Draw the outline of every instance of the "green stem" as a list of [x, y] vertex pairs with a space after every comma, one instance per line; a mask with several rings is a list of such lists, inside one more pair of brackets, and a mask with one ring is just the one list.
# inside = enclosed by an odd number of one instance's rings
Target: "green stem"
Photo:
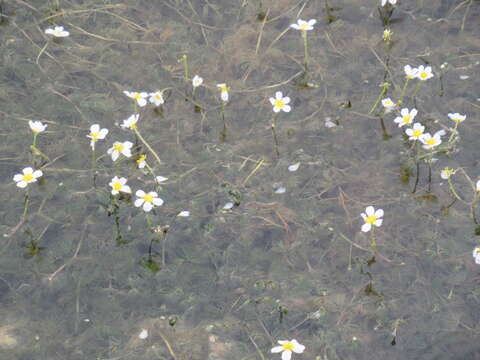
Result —
[[24, 209], [22, 217], [25, 218], [26, 218], [28, 212], [29, 202], [28, 188], [25, 194], [24, 207]]
[[373, 113], [376, 108], [383, 97], [386, 93], [390, 85], [388, 82], [385, 82], [380, 85], [382, 88], [382, 90], [378, 97], [376, 101], [370, 110], [368, 114], [371, 115], [369, 114]]
[[158, 155], [142, 136], [139, 132], [137, 128], [133, 129], [133, 130], [136, 135], [142, 142], [153, 155], [156, 159], [159, 165], [162, 163]]
[[465, 204], [469, 204], [469, 203], [465, 201], [460, 197], [456, 191], [452, 182], [451, 178], [450, 176], [447, 180], [449, 185], [449, 188], [454, 197], [461, 202]]
[[375, 255], [376, 251], [376, 244], [375, 229], [374, 224], [372, 224], [371, 233], [371, 246], [374, 253]]
[[450, 143], [453, 139], [457, 133], [457, 130], [458, 124], [456, 121], [454, 128], [451, 133], [451, 134], [447, 143]]
[[309, 71], [308, 70], [308, 46], [307, 35], [307, 31], [305, 30], [302, 31], [302, 36], [304, 44], [304, 60], [305, 72]]
[[36, 147], [36, 141], [38, 134], [39, 133], [34, 133], [33, 143], [32, 145], [35, 149]]
[[409, 82], [410, 78], [407, 77], [406, 79], [403, 87], [401, 93], [398, 103], [396, 103], [400, 106], [401, 104], [402, 106], [403, 100], [407, 86]]
[[274, 116], [272, 120], [271, 128], [274, 140], [274, 144], [275, 152], [278, 159], [280, 155], [279, 152], [279, 150], [278, 141], [276, 131], [276, 116]]
[[91, 163], [92, 161], [91, 167], [92, 165], [93, 184], [94, 188], [96, 187], [96, 154], [94, 149], [92, 149], [92, 156]]
[[184, 54], [179, 60], [179, 61], [183, 62], [184, 70], [184, 80], [187, 81], [188, 81], [189, 77], [188, 59], [187, 55]]

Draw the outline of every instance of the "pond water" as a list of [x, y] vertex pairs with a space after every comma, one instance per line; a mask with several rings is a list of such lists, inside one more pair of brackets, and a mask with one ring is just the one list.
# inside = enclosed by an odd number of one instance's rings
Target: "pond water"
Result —
[[[0, 358], [17, 360], [136, 359], [281, 359], [280, 353], [270, 353], [279, 340], [296, 339], [306, 350], [292, 355], [293, 359], [339, 360], [356, 359], [480, 359], [479, 331], [480, 269], [471, 252], [480, 242], [474, 211], [477, 198], [480, 92], [480, 1], [404, 0], [380, 9], [380, 1], [340, 0], [13, 0], [0, 2], [2, 15], [0, 53], [0, 202], [0, 232]], [[419, 110], [415, 118], [431, 134], [445, 129], [441, 145], [430, 150], [423, 149], [420, 140], [410, 141], [394, 120], [402, 107]], [[165, 104], [140, 106], [123, 91], [153, 92], [160, 90]], [[384, 210], [383, 223], [369, 232], [361, 231], [367, 205]], [[411, 79], [404, 88], [404, 65], [432, 67], [434, 77], [427, 80]], [[137, 201], [137, 190], [156, 191], [164, 203], [147, 212]], [[29, 166], [44, 174], [25, 188], [17, 187], [13, 177]], [[131, 158], [121, 155], [115, 162], [107, 152], [116, 141], [133, 143]], [[270, 99], [279, 91], [290, 98], [291, 111], [274, 113]], [[93, 123], [109, 130], [107, 137], [96, 140], [94, 152], [87, 137]], [[132, 193], [111, 194], [113, 176], [127, 178]], [[301, 32], [289, 26], [299, 19], [317, 19], [312, 30]], [[379, 100], [388, 97], [403, 104], [389, 113]], [[62, 25], [70, 36], [57, 38], [44, 31]], [[29, 121], [40, 121], [48, 127], [34, 138]], [[120, 127], [132, 114], [140, 114], [136, 127]], [[457, 171], [448, 181], [439, 175], [445, 166]], [[456, 124], [447, 113], [466, 114], [466, 120]], [[192, 78], [201, 75], [204, 83], [193, 91]], [[221, 99], [221, 83], [227, 84], [228, 102]], [[145, 153], [147, 166], [139, 170], [137, 160]], [[386, 28], [393, 32], [390, 42], [381, 39]], [[308, 65], [305, 72], [305, 47], [307, 43]], [[157, 175], [169, 179], [156, 183]]]

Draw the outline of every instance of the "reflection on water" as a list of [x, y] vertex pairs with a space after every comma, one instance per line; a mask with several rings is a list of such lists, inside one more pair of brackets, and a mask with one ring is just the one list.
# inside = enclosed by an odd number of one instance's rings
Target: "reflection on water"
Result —
[[[161, 1], [27, 1], [2, 3], [0, 88], [2, 232], [0, 286], [0, 351], [2, 359], [254, 359], [281, 358], [269, 352], [278, 340], [296, 339], [307, 348], [297, 359], [476, 359], [480, 356], [476, 339], [478, 318], [478, 269], [471, 252], [478, 243], [471, 204], [477, 178], [479, 61], [477, 20], [480, 15], [479, 1], [403, 1], [379, 11], [393, 33], [390, 42], [382, 40], [384, 29], [376, 1], [332, 0], [328, 2], [280, 0], [242, 1], [165, 0]], [[467, 114], [466, 120], [457, 125], [459, 140], [430, 159], [418, 145], [416, 151], [395, 120], [398, 110], [386, 114], [380, 100], [387, 97], [418, 113], [415, 118], [432, 134], [444, 128], [443, 145], [448, 144], [454, 125], [447, 113]], [[383, 224], [364, 234], [360, 215], [369, 204], [384, 210]], [[434, 77], [424, 82], [412, 79], [404, 90], [404, 66], [432, 66]], [[27, 166], [42, 170], [44, 175], [21, 190], [11, 178]], [[299, 19], [317, 19], [307, 37], [307, 61], [302, 33], [289, 27]], [[131, 158], [118, 148], [119, 158], [115, 163], [107, 152], [114, 142], [132, 142]], [[128, 179], [130, 190], [111, 195], [113, 176]], [[439, 173], [446, 167], [459, 170], [451, 178], [456, 196]], [[61, 25], [71, 36], [56, 39], [43, 30]], [[158, 107], [148, 102], [149, 94], [127, 97], [123, 91], [156, 92]], [[34, 138], [28, 121], [40, 121], [48, 127]], [[110, 132], [91, 144], [94, 123]], [[137, 125], [119, 126], [134, 113], [140, 114]], [[191, 79], [198, 74], [204, 82], [193, 91]], [[269, 102], [278, 90], [291, 99], [288, 104], [278, 97]], [[152, 190], [164, 203], [148, 198]], [[228, 103], [220, 98], [228, 90]]]

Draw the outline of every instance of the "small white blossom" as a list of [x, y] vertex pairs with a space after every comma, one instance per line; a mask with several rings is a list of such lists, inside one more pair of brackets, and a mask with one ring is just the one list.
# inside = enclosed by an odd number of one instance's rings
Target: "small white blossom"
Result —
[[408, 108], [403, 108], [401, 111], [401, 116], [398, 117], [394, 119], [394, 122], [398, 124], [399, 127], [403, 127], [402, 126], [411, 124], [413, 121], [418, 112], [414, 107], [410, 112]]
[[146, 155], [142, 153], [136, 161], [138, 168], [142, 169], [147, 165], [146, 160]]
[[125, 129], [129, 129], [133, 130], [137, 128], [137, 123], [139, 118], [139, 114], [133, 114], [127, 119], [123, 120], [123, 122], [120, 126]]
[[413, 68], [409, 65], [405, 65], [404, 67], [405, 77], [408, 79], [412, 79], [416, 78], [418, 74], [418, 70], [417, 68]]
[[299, 19], [297, 22], [297, 24], [291, 24], [290, 26], [296, 30], [307, 31], [313, 30], [313, 25], [315, 25], [317, 21], [314, 19], [312, 19], [308, 21], [306, 21]]
[[397, 0], [381, 0], [381, 6], [385, 6], [388, 3], [392, 5], [395, 5], [397, 2]]
[[108, 185], [112, 187], [111, 193], [112, 195], [116, 195], [122, 192], [130, 194], [131, 193], [131, 189], [127, 184], [126, 186], [127, 180], [127, 179], [123, 177], [119, 178], [116, 175], [111, 181]]
[[389, 113], [397, 107], [397, 104], [390, 99], [392, 98], [386, 98], [381, 100], [382, 104], [385, 109], [385, 113]]
[[157, 193], [156, 192], [152, 192], [146, 193], [142, 190], [137, 190], [136, 193], [137, 198], [134, 203], [135, 207], [139, 207], [143, 205], [143, 209], [146, 213], [152, 210], [154, 206], [159, 206], [163, 205], [164, 201], [160, 198], [159, 198]]
[[99, 124], [93, 124], [90, 128], [90, 133], [85, 136], [91, 139], [90, 144], [91, 145], [93, 151], [95, 148], [95, 143], [99, 140], [105, 139], [105, 138], [109, 131], [105, 128], [101, 129]]
[[47, 127], [49, 125], [45, 124], [41, 124], [43, 123], [39, 121], [31, 121], [30, 119], [29, 124], [29, 126], [33, 133], [36, 134], [43, 132]]
[[282, 186], [277, 187], [274, 191], [274, 193], [278, 194], [282, 194], [286, 192], [286, 187]]
[[458, 113], [448, 113], [448, 117], [453, 121], [457, 123], [463, 122], [466, 118], [466, 115], [462, 115]]
[[13, 179], [16, 183], [17, 187], [24, 188], [29, 184], [38, 181], [36, 180], [44, 174], [41, 170], [36, 170], [34, 171], [32, 167], [27, 167], [22, 170], [22, 174], [18, 174], [14, 175]]
[[234, 203], [232, 202], [227, 202], [223, 207], [222, 209], [225, 210], [230, 210], [234, 207]]
[[113, 161], [117, 160], [120, 154], [122, 154], [127, 157], [131, 157], [132, 156], [131, 151], [132, 146], [133, 148], [133, 143], [129, 141], [124, 141], [126, 142], [114, 142], [112, 148], [108, 149], [107, 153], [111, 156]]
[[179, 217], [188, 217], [190, 216], [190, 212], [185, 210], [180, 212], [176, 215]]
[[147, 100], [145, 99], [148, 97], [148, 93], [144, 92], [139, 92], [123, 91], [124, 94], [129, 97], [135, 100], [140, 107], [142, 107], [146, 105], [147, 104]]
[[222, 101], [227, 102], [229, 101], [229, 95], [228, 90], [229, 92], [229, 87], [224, 83], [220, 83], [222, 84], [217, 84], [217, 86], [221, 92], [221, 97]]
[[424, 132], [425, 128], [424, 126], [419, 123], [415, 123], [413, 126], [413, 128], [407, 128], [405, 131], [405, 133], [409, 136], [409, 140], [420, 140], [420, 139]]
[[420, 141], [424, 144], [423, 147], [424, 149], [429, 150], [434, 148], [442, 143], [441, 136], [445, 135], [445, 131], [441, 130], [437, 132], [432, 136], [430, 133], [425, 133], [420, 137]]
[[150, 96], [149, 101], [157, 106], [164, 104], [164, 101], [163, 94], [161, 91], [157, 91], [149, 94]]
[[48, 28], [45, 30], [45, 34], [52, 35], [55, 37], [67, 37], [71, 34], [67, 31], [65, 31], [63, 26], [55, 26], [55, 27], [53, 30], [52, 28]]
[[384, 211], [381, 209], [375, 210], [373, 206], [369, 206], [367, 207], [366, 208], [365, 213], [361, 213], [361, 217], [363, 218], [364, 222], [364, 223], [361, 228], [362, 232], [369, 232], [371, 229], [373, 224], [374, 225], [378, 227], [382, 226], [383, 219], [380, 219], [384, 216]]
[[480, 191], [480, 180], [478, 180], [476, 184], [476, 191]]
[[138, 337], [140, 337], [138, 338], [143, 340], [146, 339], [149, 335], [148, 330], [144, 329], [141, 329], [143, 330], [139, 333]]
[[451, 169], [447, 167], [442, 170], [440, 175], [442, 179], [447, 180], [453, 175], [455, 174], [455, 170]]
[[293, 172], [297, 171], [300, 165], [300, 162], [298, 162], [289, 166], [288, 167], [288, 171]]
[[202, 85], [203, 81], [203, 78], [199, 77], [201, 76], [195, 75], [192, 80], [192, 86], [195, 88], [201, 85]]
[[276, 113], [280, 112], [281, 110], [285, 112], [290, 112], [292, 108], [288, 105], [287, 105], [290, 101], [290, 97], [283, 97], [283, 93], [279, 91], [275, 93], [275, 98], [271, 97], [269, 100], [273, 106], [273, 111]]
[[277, 342], [281, 345], [273, 347], [271, 350], [272, 353], [282, 353], [281, 358], [283, 360], [290, 360], [293, 352], [296, 353], [303, 353], [305, 349], [305, 346], [297, 342], [297, 340], [293, 339], [289, 341], [287, 340], [280, 340]]
[[163, 176], [157, 176], [156, 178], [156, 182], [159, 183], [160, 183], [164, 182], [168, 180], [168, 178]]
[[423, 65], [420, 65], [417, 70], [417, 78], [424, 81], [434, 77], [434, 73], [433, 75], [431, 66], [424, 67]]
[[480, 247], [475, 247], [472, 253], [472, 254], [475, 260], [476, 265], [477, 264], [480, 264]]

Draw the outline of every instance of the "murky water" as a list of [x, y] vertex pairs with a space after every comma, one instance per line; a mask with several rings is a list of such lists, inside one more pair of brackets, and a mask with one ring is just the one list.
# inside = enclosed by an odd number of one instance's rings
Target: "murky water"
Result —
[[[0, 354], [2, 359], [199, 359], [281, 359], [270, 351], [278, 340], [296, 339], [307, 348], [302, 354], [293, 354], [293, 359], [480, 359], [478, 340], [479, 269], [471, 254], [479, 242], [469, 203], [476, 195], [465, 173], [474, 184], [479, 178], [478, 162], [480, 91], [480, 1], [398, 1], [389, 23], [393, 34], [390, 46], [382, 40], [383, 27], [376, 1], [212, 0], [75, 1], [15, 0], [0, 2], [2, 12], [0, 66], [1, 181], [0, 308]], [[435, 77], [427, 81], [411, 80], [404, 91], [402, 107], [419, 110], [414, 122], [421, 122], [431, 134], [444, 128], [443, 151], [435, 154], [429, 183], [427, 163], [419, 159], [418, 185], [414, 147], [394, 121], [397, 112], [386, 113], [376, 99], [402, 97], [405, 64], [431, 66]], [[370, 205], [384, 209], [384, 222], [375, 231], [376, 252], [372, 245], [371, 232], [363, 233], [361, 213]], [[140, 107], [122, 92], [164, 90], [164, 105]], [[157, 191], [165, 204], [147, 213], [134, 204], [136, 190]], [[304, 74], [304, 45], [301, 33], [289, 27], [298, 19], [318, 19], [308, 37], [308, 72]], [[43, 176], [23, 189], [16, 187], [12, 177], [28, 166], [43, 170]], [[113, 161], [107, 151], [115, 141], [131, 141], [133, 157]], [[274, 114], [269, 99], [278, 91], [291, 98], [291, 111]], [[114, 176], [126, 177], [133, 194], [111, 196], [109, 184]], [[94, 155], [87, 134], [94, 123], [110, 130], [105, 139], [96, 141]], [[454, 124], [446, 114], [458, 112], [468, 117], [457, 126], [459, 139], [448, 146]], [[48, 124], [33, 147], [29, 120]], [[459, 201], [439, 173], [446, 167], [459, 170], [451, 179]], [[57, 40], [43, 32], [61, 24], [71, 35]], [[119, 126], [133, 113], [139, 113], [137, 133]], [[229, 102], [221, 102], [218, 83], [228, 84]], [[197, 74], [205, 79], [193, 94], [191, 79]], [[146, 153], [148, 167], [139, 170], [136, 159]], [[391, 84], [381, 98], [382, 82]], [[427, 153], [416, 144], [417, 157]], [[154, 176], [169, 178], [157, 185]], [[182, 210], [191, 212], [189, 217], [177, 216]], [[160, 157], [160, 165], [148, 146]], [[298, 163], [296, 172], [287, 167]]]

